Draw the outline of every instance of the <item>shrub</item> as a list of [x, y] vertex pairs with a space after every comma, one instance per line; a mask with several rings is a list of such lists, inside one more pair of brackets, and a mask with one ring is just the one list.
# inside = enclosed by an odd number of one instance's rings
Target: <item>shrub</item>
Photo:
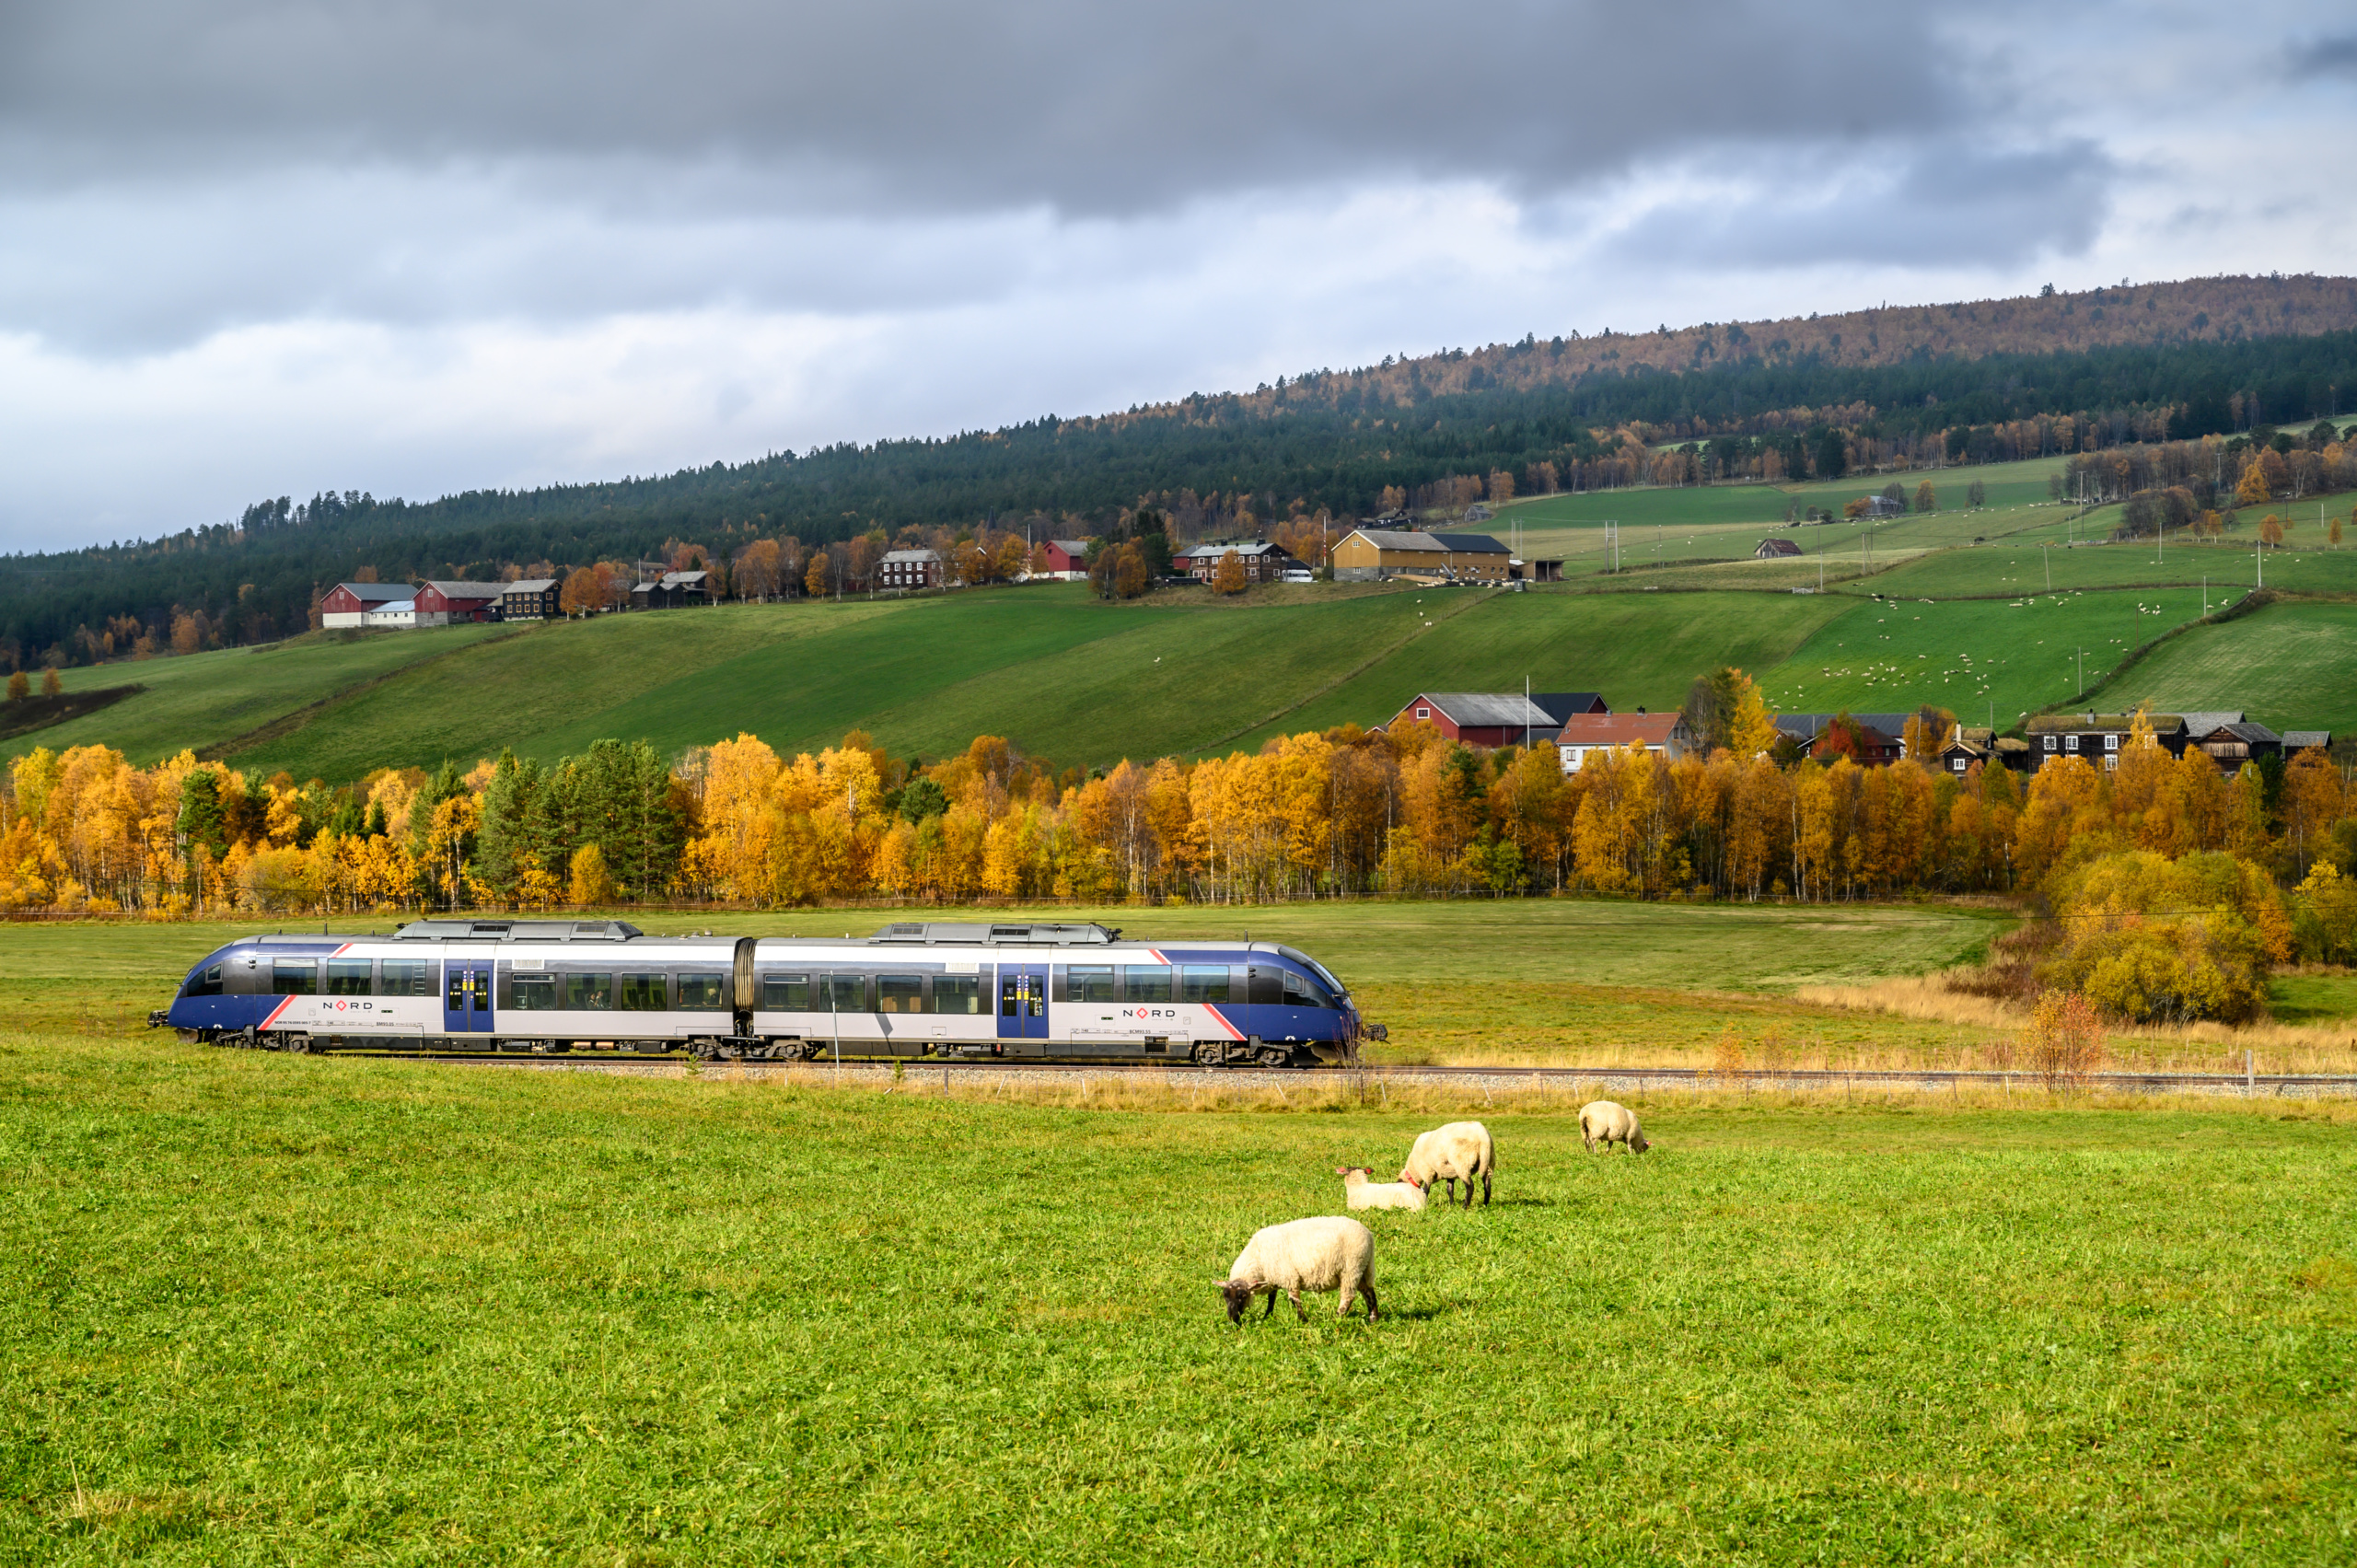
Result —
[[2099, 1014], [2088, 997], [2073, 992], [2050, 990], [2039, 997], [2021, 1042], [2024, 1065], [2042, 1078], [2049, 1091], [2078, 1086], [2101, 1066], [2104, 1041]]

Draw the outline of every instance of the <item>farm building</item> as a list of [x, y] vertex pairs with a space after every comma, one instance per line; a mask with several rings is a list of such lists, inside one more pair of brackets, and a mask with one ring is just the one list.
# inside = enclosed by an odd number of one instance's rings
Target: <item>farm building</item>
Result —
[[[2075, 756], [2105, 769], [2117, 768], [2119, 751], [2126, 746], [2137, 715], [2088, 713], [2032, 717], [2025, 726], [2030, 746], [2032, 772], [2064, 757]], [[2157, 742], [2176, 757], [2199, 738], [2179, 714], [2144, 714]], [[2226, 723], [2224, 714], [2195, 715], [2205, 722], [2204, 728], [2222, 734], [2243, 726]], [[2273, 732], [2265, 732], [2271, 742]]]
[[1343, 581], [1374, 581], [1400, 576], [1422, 577], [1433, 581], [1504, 582], [1512, 575], [1510, 552], [1488, 534], [1361, 528], [1355, 529], [1336, 545], [1332, 557], [1335, 578]]
[[1431, 723], [1450, 739], [1484, 747], [1529, 744], [1550, 738], [1573, 715], [1609, 714], [1609, 710], [1600, 694], [1590, 692], [1510, 693], [1424, 692], [1411, 699], [1382, 729], [1410, 722]]
[[406, 597], [396, 599], [377, 601], [371, 604], [365, 615], [364, 624], [370, 629], [403, 630], [414, 628], [418, 625], [414, 590], [404, 590]]
[[321, 626], [327, 629], [367, 626], [369, 612], [378, 606], [412, 598], [416, 590], [407, 585], [364, 582], [340, 583], [320, 600]]
[[1771, 538], [1762, 539], [1755, 551], [1755, 558], [1762, 560], [1802, 556], [1803, 552], [1799, 544], [1792, 539]]
[[710, 574], [703, 570], [667, 572], [659, 578], [634, 586], [631, 591], [633, 609], [658, 609], [711, 603]]
[[1050, 540], [1039, 548], [1045, 561], [1045, 572], [1034, 572], [1032, 575], [1069, 581], [1086, 580], [1087, 541], [1076, 540]]
[[1696, 749], [1696, 738], [1680, 713], [1649, 714], [1642, 708], [1631, 714], [1619, 714], [1605, 713], [1574, 714], [1566, 720], [1556, 738], [1564, 773], [1578, 772], [1591, 752], [1623, 750], [1632, 747], [1673, 760], [1682, 758]]
[[908, 549], [888, 551], [878, 563], [877, 585], [879, 589], [903, 591], [941, 587], [943, 579], [943, 561], [939, 552], [928, 549]]
[[415, 625], [422, 627], [495, 620], [496, 609], [506, 584], [431, 579], [414, 590]]
[[1960, 726], [1950, 743], [1930, 759], [1931, 765], [1941, 771], [1957, 774], [1966, 773], [1976, 761], [1984, 765], [1993, 762], [2018, 772], [2028, 768], [2029, 748], [2026, 742], [2014, 738], [1997, 738], [1988, 726]]
[[1210, 582], [1221, 560], [1231, 552], [1237, 555], [1249, 582], [1274, 582], [1286, 571], [1306, 570], [1303, 564], [1281, 545], [1263, 540], [1210, 541], [1195, 546], [1174, 556], [1174, 566], [1200, 581]]
[[503, 621], [550, 619], [559, 616], [560, 585], [556, 578], [529, 578], [505, 584], [496, 604], [496, 618]]
[[[1863, 747], [1853, 759], [1863, 765], [1885, 765], [1905, 756], [1903, 736], [1905, 724], [1915, 715], [1910, 713], [1855, 713], [1846, 715], [1858, 728]], [[1840, 749], [1829, 745], [1829, 734], [1840, 714], [1779, 714], [1773, 721], [1780, 733], [1804, 748], [1810, 756], [1826, 756]]]

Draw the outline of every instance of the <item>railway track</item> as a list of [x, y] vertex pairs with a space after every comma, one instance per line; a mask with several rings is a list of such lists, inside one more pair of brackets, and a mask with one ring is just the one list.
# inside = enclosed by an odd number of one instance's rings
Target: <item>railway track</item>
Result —
[[[901, 1080], [948, 1086], [961, 1081], [1046, 1082], [1076, 1078], [1140, 1079], [1196, 1086], [1223, 1084], [1315, 1085], [1323, 1082], [1378, 1084], [1452, 1083], [1493, 1093], [1592, 1086], [1595, 1094], [1676, 1088], [1841, 1094], [1896, 1089], [1927, 1092], [1983, 1088], [2007, 1092], [2037, 1091], [2044, 1086], [2036, 1074], [1957, 1070], [1782, 1070], [1723, 1074], [1708, 1068], [1649, 1067], [1376, 1066], [1333, 1069], [1202, 1067], [1190, 1064], [1097, 1064], [1037, 1062], [976, 1062], [917, 1060], [900, 1063]], [[797, 1075], [805, 1082], [832, 1077], [890, 1080], [894, 1065], [889, 1062], [693, 1063], [683, 1056], [489, 1056], [458, 1053], [401, 1054], [412, 1059], [493, 1067], [670, 1076], [696, 1075], [749, 1079]], [[2357, 1075], [2113, 1072], [2089, 1074], [2083, 1083], [2091, 1091], [2146, 1095], [2180, 1094], [2296, 1098], [2357, 1096]]]

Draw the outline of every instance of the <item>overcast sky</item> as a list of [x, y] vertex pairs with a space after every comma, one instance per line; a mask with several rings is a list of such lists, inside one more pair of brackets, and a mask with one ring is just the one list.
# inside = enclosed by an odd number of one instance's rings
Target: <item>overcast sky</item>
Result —
[[2207, 5], [1582, 3], [1578, 0], [873, 0], [830, 6], [691, 0], [0, 0], [0, 550], [140, 538], [234, 516], [248, 500], [337, 487], [410, 496], [646, 472], [849, 439], [941, 433], [1255, 385], [1278, 374], [1577, 329], [1625, 329], [2231, 272], [2357, 271], [2348, 164], [2357, 128], [2357, 24], [2328, 6], [2261, 15]]

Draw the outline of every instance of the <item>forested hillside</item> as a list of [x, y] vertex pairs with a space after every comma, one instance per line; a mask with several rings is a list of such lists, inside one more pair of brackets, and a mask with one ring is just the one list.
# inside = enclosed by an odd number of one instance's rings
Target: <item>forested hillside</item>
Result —
[[[319, 588], [370, 567], [387, 580], [492, 574], [501, 563], [567, 564], [634, 557], [691, 538], [725, 558], [753, 539], [781, 535], [817, 544], [907, 527], [1022, 527], [1089, 533], [1146, 501], [1169, 512], [1178, 530], [1248, 528], [1317, 509], [1344, 519], [1402, 505], [1448, 505], [1504, 487], [1576, 489], [1719, 477], [1834, 478], [1849, 468], [1937, 466], [2291, 424], [2338, 412], [2357, 368], [2357, 281], [2309, 278], [2224, 279], [1627, 336], [1552, 338], [1299, 377], [1268, 388], [1075, 420], [1049, 417], [993, 432], [784, 453], [662, 476], [515, 492], [470, 492], [419, 505], [349, 492], [256, 502], [239, 517], [150, 541], [0, 560], [0, 665], [76, 664], [149, 650], [261, 643], [303, 630]], [[1662, 442], [1706, 438], [1709, 446], [1666, 475], [1650, 451]]]

